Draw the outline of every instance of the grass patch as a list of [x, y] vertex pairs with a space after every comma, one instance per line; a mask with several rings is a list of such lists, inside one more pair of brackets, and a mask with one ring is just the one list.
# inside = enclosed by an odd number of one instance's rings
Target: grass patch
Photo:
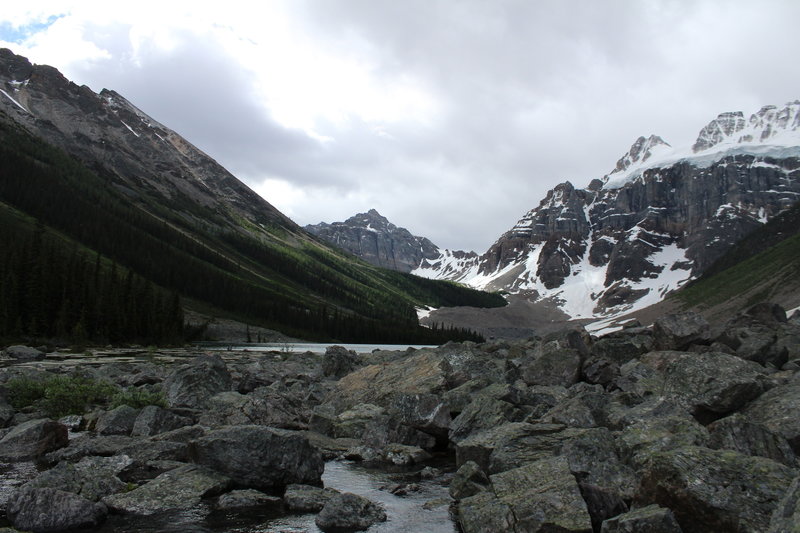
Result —
[[155, 392], [140, 388], [132, 387], [121, 390], [114, 394], [111, 400], [110, 408], [113, 409], [125, 405], [139, 409], [150, 405], [154, 405], [163, 408], [167, 407], [165, 398], [162, 392]]

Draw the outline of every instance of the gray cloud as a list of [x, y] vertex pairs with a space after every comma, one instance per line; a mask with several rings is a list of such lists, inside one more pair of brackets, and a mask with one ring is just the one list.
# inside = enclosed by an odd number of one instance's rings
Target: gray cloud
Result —
[[800, 73], [790, 60], [800, 41], [795, 22], [800, 15], [800, 3], [787, 1], [610, 1], [566, 0], [557, 2], [444, 0], [289, 2], [295, 26], [328, 52], [362, 61], [388, 88], [412, 78], [437, 100], [438, 108], [428, 124], [407, 120], [382, 124], [383, 134], [376, 134], [375, 125], [352, 116], [340, 123], [319, 123], [319, 131], [333, 140], [325, 142], [279, 124], [258, 94], [252, 69], [198, 31], [176, 33], [177, 45], [166, 51], [155, 47], [139, 50], [134, 60], [126, 26], [86, 28], [86, 37], [110, 52], [111, 58], [73, 66], [68, 74], [98, 90], [103, 86], [117, 90], [156, 119], [173, 128], [254, 187], [266, 178], [282, 178], [307, 192], [308, 203], [292, 206], [292, 215], [300, 224], [339, 220], [374, 207], [395, 222], [444, 246], [482, 251], [539, 201], [550, 187], [566, 179], [581, 187], [609, 171], [637, 136], [655, 133], [674, 144], [690, 144], [699, 130], [721, 111], [755, 112], [762, 104], [781, 104], [799, 97]]

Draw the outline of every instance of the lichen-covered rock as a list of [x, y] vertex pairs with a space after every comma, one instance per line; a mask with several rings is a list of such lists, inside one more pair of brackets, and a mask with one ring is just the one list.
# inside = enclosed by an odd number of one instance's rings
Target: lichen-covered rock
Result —
[[498, 499], [513, 511], [515, 531], [545, 532], [550, 531], [577, 532], [588, 533], [592, 531], [590, 516], [575, 479], [570, 470], [567, 459], [563, 457], [553, 457], [531, 463], [490, 477], [494, 491]]
[[608, 519], [602, 523], [601, 533], [682, 533], [682, 529], [676, 520], [671, 510], [655, 505], [648, 505]]
[[200, 503], [201, 499], [219, 494], [228, 488], [231, 484], [231, 480], [225, 476], [206, 468], [196, 465], [187, 465], [169, 471], [129, 492], [107, 496], [103, 501], [112, 510], [118, 513], [149, 515], [170, 510], [191, 508]]
[[751, 421], [757, 423], [762, 424], [768, 429], [786, 438], [789, 444], [796, 454], [800, 453], [800, 416], [797, 415], [800, 410], [800, 381], [795, 380], [785, 385], [779, 386], [767, 391], [745, 408], [741, 414]]
[[185, 407], [199, 409], [204, 408], [211, 397], [220, 392], [230, 390], [232, 386], [231, 376], [224, 361], [217, 355], [200, 355], [188, 364], [177, 369], [168, 375], [163, 384], [163, 388], [168, 407]]
[[666, 451], [687, 446], [707, 446], [710, 437], [707, 429], [699, 424], [691, 417], [687, 415], [681, 416], [670, 415], [639, 420], [623, 429], [617, 437], [616, 443], [623, 460], [637, 468], [646, 463], [651, 455], [658, 452]]
[[104, 521], [108, 512], [105, 504], [92, 502], [76, 494], [51, 488], [25, 488], [18, 491], [8, 503], [7, 514], [16, 529], [38, 533], [60, 532], [75, 529], [96, 527]]
[[320, 485], [324, 464], [320, 451], [311, 446], [307, 438], [300, 433], [260, 426], [244, 425], [246, 426], [232, 426], [210, 432], [206, 435], [190, 443], [190, 456], [193, 462], [206, 466], [229, 477], [240, 487], [266, 490], [280, 488], [293, 483], [311, 484]]
[[769, 526], [768, 533], [796, 533], [800, 528], [800, 478], [795, 478], [772, 514]]
[[486, 490], [490, 487], [490, 483], [489, 479], [476, 463], [472, 461], [467, 461], [456, 472], [449, 486], [449, 495], [456, 500], [467, 498]]
[[11, 461], [18, 461], [36, 458], [69, 445], [68, 431], [65, 425], [48, 419], [36, 419], [22, 423], [12, 428], [0, 440], [0, 460]]
[[451, 422], [450, 410], [439, 395], [429, 394], [404, 394], [400, 393], [393, 398], [388, 409], [390, 415], [401, 424], [429, 434], [434, 436], [443, 437], [447, 435]]
[[478, 394], [450, 424], [449, 437], [451, 442], [457, 443], [463, 440], [471, 434], [509, 422], [520, 422], [524, 417], [524, 413], [513, 405], [505, 401], [495, 399], [487, 395]]
[[796, 466], [797, 462], [795, 454], [784, 437], [770, 430], [762, 424], [753, 422], [737, 413], [712, 423], [708, 427], [710, 435], [709, 447], [716, 449], [730, 449], [744, 454], [769, 458], [791, 467]]
[[259, 387], [245, 395], [235, 391], [227, 391], [219, 393], [209, 398], [206, 409], [199, 419], [200, 424], [210, 427], [220, 427], [228, 425], [262, 425], [286, 429], [303, 430], [308, 428], [308, 421], [311, 416], [311, 412], [302, 400], [287, 392], [278, 392], [268, 387]]
[[713, 450], [701, 447], [684, 447], [651, 455], [645, 465], [637, 500], [644, 503], [654, 503], [672, 509], [684, 532], [732, 531], [753, 532], [764, 531], [772, 515], [795, 477], [795, 472], [786, 466], [766, 458], [746, 456], [730, 450]]
[[80, 495], [90, 501], [99, 501], [104, 497], [125, 490], [126, 484], [119, 479], [118, 475], [133, 463], [132, 459], [125, 455], [118, 455], [111, 457], [85, 457], [77, 463], [60, 462], [54, 467], [41, 473], [35, 478], [25, 484], [22, 488], [51, 488]]
[[328, 501], [315, 519], [316, 525], [324, 532], [360, 531], [365, 530], [375, 523], [386, 521], [387, 517], [386, 512], [379, 506], [366, 498], [350, 493], [341, 493], [334, 496]]
[[496, 497], [492, 491], [485, 491], [458, 501], [457, 510], [457, 520], [463, 533], [491, 533], [515, 531], [515, 521], [514, 514], [510, 506]]
[[579, 350], [569, 348], [545, 350], [538, 354], [534, 353], [533, 358], [527, 358], [520, 363], [520, 378], [528, 385], [559, 385], [568, 387], [577, 382], [580, 376], [582, 361], [582, 356]]
[[504, 424], [472, 435], [456, 444], [456, 463], [460, 466], [469, 461], [477, 463], [484, 472], [498, 472], [503, 470], [490, 470], [493, 454], [498, 450], [501, 460], [495, 460], [495, 467], [502, 468], [509, 462], [520, 462], [516, 466], [553, 455], [554, 449], [561, 440], [556, 435], [565, 429], [563, 425], [549, 424], [531, 424], [517, 422]]

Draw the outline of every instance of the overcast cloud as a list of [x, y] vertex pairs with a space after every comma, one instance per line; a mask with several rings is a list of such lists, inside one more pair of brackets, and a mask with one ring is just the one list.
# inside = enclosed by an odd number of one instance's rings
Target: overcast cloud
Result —
[[36, 63], [53, 65], [78, 84], [116, 90], [154, 118], [186, 137], [300, 224], [338, 221], [371, 208], [441, 246], [482, 252], [543, 198], [547, 190], [566, 179], [581, 187], [607, 173], [639, 135], [658, 134], [675, 146], [691, 144], [702, 127], [721, 112], [740, 110], [749, 115], [768, 103], [778, 105], [800, 98], [800, 75], [793, 58], [800, 49], [800, 2], [733, 0], [614, 1], [328, 0], [251, 3], [230, 1], [222, 3], [140, 2], [119, 8], [115, 2], [38, 1], [34, 7], [5, 5], [0, 16], [0, 43]]

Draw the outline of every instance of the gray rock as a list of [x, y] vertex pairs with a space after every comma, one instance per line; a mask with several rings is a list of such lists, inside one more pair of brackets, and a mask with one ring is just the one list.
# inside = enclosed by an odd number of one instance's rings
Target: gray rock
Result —
[[741, 413], [752, 422], [761, 424], [769, 430], [782, 436], [786, 439], [796, 454], [800, 453], [800, 417], [796, 415], [800, 410], [800, 381], [794, 381], [784, 385], [776, 387], [764, 393], [757, 399], [749, 404]]
[[683, 350], [693, 343], [704, 343], [710, 341], [709, 324], [702, 316], [692, 312], [665, 315], [655, 320], [653, 326], [654, 341], [658, 350]]
[[431, 459], [432, 455], [419, 447], [411, 446], [395, 443], [388, 443], [382, 450], [382, 456], [385, 461], [398, 466], [404, 466], [418, 464]]
[[328, 501], [315, 519], [316, 525], [324, 532], [358, 531], [365, 530], [374, 524], [386, 521], [387, 517], [385, 511], [379, 506], [365, 498], [351, 493], [342, 493], [334, 496]]
[[0, 460], [11, 461], [18, 461], [36, 458], [69, 445], [68, 429], [62, 424], [46, 419], [34, 419], [16, 426], [6, 433], [0, 441]]
[[730, 449], [744, 454], [769, 458], [790, 467], [794, 467], [798, 464], [795, 454], [784, 437], [770, 430], [762, 424], [750, 421], [743, 415], [737, 413], [712, 423], [708, 427], [710, 435], [709, 447], [716, 449]]
[[230, 390], [232, 385], [231, 376], [223, 360], [217, 355], [203, 355], [197, 357], [190, 363], [179, 368], [168, 375], [163, 384], [163, 388], [168, 407], [185, 407], [199, 409], [204, 408], [211, 397], [220, 392]]
[[92, 502], [76, 494], [51, 488], [26, 488], [17, 492], [8, 504], [7, 515], [17, 529], [39, 533], [58, 532], [74, 529], [95, 527], [104, 521], [108, 511], [104, 504]]
[[659, 504], [672, 510], [681, 526], [686, 533], [713, 531], [763, 531], [796, 475], [792, 469], [766, 458], [746, 456], [730, 450], [712, 450], [700, 447], [685, 447], [651, 455], [645, 466], [637, 499], [642, 502]]
[[682, 533], [682, 529], [676, 520], [671, 510], [654, 505], [649, 505], [644, 507], [638, 508], [604, 521], [602, 525], [601, 533], [638, 533], [642, 532], [653, 533]]
[[300, 433], [259, 426], [232, 426], [210, 432], [190, 444], [190, 455], [193, 461], [217, 471], [229, 477], [238, 485], [245, 488], [268, 489], [282, 488], [292, 483], [313, 484], [321, 484], [321, 476], [324, 469], [323, 459], [319, 451], [310, 445], [308, 439]]
[[521, 362], [520, 367], [521, 378], [527, 385], [559, 385], [568, 387], [577, 382], [580, 376], [582, 361], [581, 351], [569, 348], [561, 349], [535, 350], [532, 359], [526, 359]]
[[640, 420], [626, 427], [617, 437], [616, 443], [622, 459], [637, 468], [641, 467], [653, 453], [671, 450], [687, 446], [706, 446], [710, 438], [707, 429], [699, 424], [688, 413], [682, 416], [670, 415]]
[[449, 438], [451, 442], [458, 443], [472, 434], [510, 422], [519, 422], [525, 417], [523, 412], [510, 403], [486, 395], [478, 394], [450, 424]]
[[397, 394], [390, 403], [389, 414], [401, 424], [432, 435], [442, 437], [446, 436], [451, 423], [450, 410], [439, 395], [429, 394]]
[[370, 426], [377, 425], [387, 425], [389, 422], [389, 417], [384, 408], [371, 404], [359, 404], [341, 413], [335, 419], [333, 423], [333, 435], [337, 438], [362, 438]]
[[567, 459], [570, 470], [576, 478], [595, 528], [599, 528], [603, 521], [627, 510], [627, 503], [634, 498], [638, 484], [638, 480], [633, 469], [621, 462], [617, 454], [613, 435], [607, 428], [593, 428], [585, 431], [565, 441], [558, 453]]
[[514, 517], [514, 531], [544, 532], [549, 531], [578, 532], [587, 533], [592, 531], [590, 517], [586, 506], [574, 477], [570, 471], [566, 457], [551, 457], [527, 465], [491, 476], [491, 480], [497, 499], [511, 509]]
[[139, 441], [130, 437], [119, 435], [99, 436], [85, 435], [69, 441], [69, 446], [50, 453], [45, 456], [47, 462], [53, 464], [63, 460], [71, 462], [76, 462], [85, 457], [90, 456], [111, 456], [119, 454], [124, 450], [136, 444]]
[[286, 429], [304, 430], [308, 428], [308, 422], [312, 413], [300, 398], [293, 397], [290, 393], [278, 392], [268, 387], [260, 387], [246, 395], [233, 391], [220, 392], [209, 399], [206, 410], [200, 418], [199, 423], [206, 426], [216, 428], [228, 425], [263, 425]]
[[795, 478], [772, 514], [769, 526], [768, 533], [796, 533], [800, 524], [800, 478]]
[[300, 484], [291, 484], [286, 487], [283, 499], [288, 510], [299, 513], [318, 513], [330, 499], [339, 492], [329, 488], [323, 488]]
[[105, 412], [98, 418], [95, 427], [95, 431], [102, 435], [130, 435], [140, 411], [127, 405], [122, 405], [112, 410]]
[[231, 485], [231, 480], [225, 476], [203, 467], [196, 465], [186, 465], [160, 475], [153, 480], [127, 493], [108, 496], [103, 501], [114, 512], [129, 514], [148, 515], [175, 509], [188, 509], [196, 506], [204, 498], [216, 495], [226, 490]]
[[476, 463], [472, 461], [467, 461], [458, 469], [449, 486], [449, 495], [456, 500], [464, 499], [489, 489], [490, 485], [489, 479]]
[[226, 493], [220, 496], [214, 504], [214, 508], [220, 510], [231, 510], [252, 507], [269, 507], [279, 511], [283, 508], [283, 501], [280, 497], [271, 496], [259, 491], [252, 489], [237, 490]]
[[19, 345], [13, 345], [15, 346], [10, 346], [3, 351], [4, 355], [9, 358], [20, 360], [41, 360], [45, 358], [45, 353], [35, 348]]
[[192, 420], [187, 417], [181, 416], [161, 407], [153, 405], [149, 405], [141, 409], [135, 420], [130, 434], [135, 437], [142, 436], [151, 436], [175, 430], [183, 427], [192, 425]]
[[456, 518], [461, 529], [465, 533], [491, 533], [515, 531], [515, 519], [514, 514], [510, 506], [496, 497], [492, 491], [483, 491], [459, 501], [457, 505], [457, 514]]
[[110, 457], [87, 457], [76, 463], [60, 462], [54, 467], [43, 472], [37, 477], [25, 484], [22, 488], [51, 488], [80, 495], [90, 501], [99, 501], [105, 496], [124, 491], [127, 485], [116, 477], [133, 463], [132, 459], [124, 455]]
[[286, 487], [283, 498], [283, 504], [286, 510], [290, 512], [303, 514], [308, 513], [318, 513], [331, 498], [340, 492], [334, 489], [302, 484], [291, 484]]
[[322, 371], [323, 375], [327, 377], [340, 378], [361, 366], [361, 361], [356, 353], [339, 345], [326, 348], [325, 354], [323, 360]]

